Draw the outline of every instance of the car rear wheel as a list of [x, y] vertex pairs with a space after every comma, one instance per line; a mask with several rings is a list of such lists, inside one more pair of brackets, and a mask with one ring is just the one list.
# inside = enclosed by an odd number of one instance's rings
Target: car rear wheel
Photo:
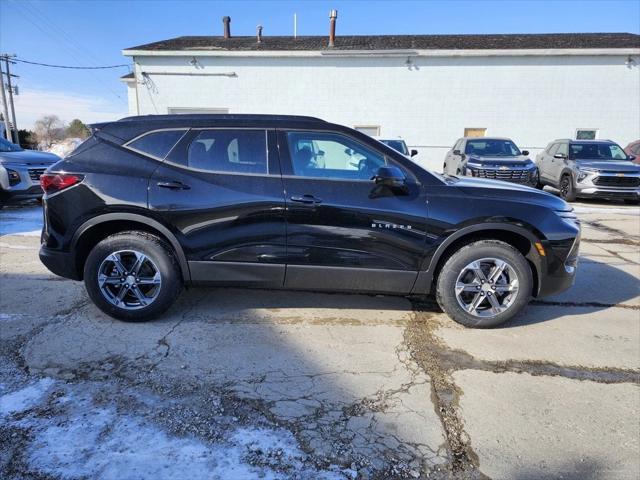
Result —
[[182, 287], [181, 273], [175, 256], [169, 246], [158, 237], [145, 232], [132, 231], [115, 234], [99, 242], [91, 251], [84, 265], [84, 281], [87, 292], [95, 305], [110, 316], [127, 321], [144, 321], [160, 315], [174, 303]]
[[446, 262], [438, 276], [436, 298], [442, 309], [455, 321], [467, 327], [480, 328], [493, 327], [508, 321], [526, 306], [531, 296], [533, 281], [532, 271], [526, 260], [519, 251], [505, 242], [494, 240], [482, 240], [466, 245], [454, 253]]
[[564, 200], [568, 202], [572, 202], [576, 200], [576, 194], [572, 179], [570, 175], [566, 174], [561, 177], [559, 188], [560, 195]]

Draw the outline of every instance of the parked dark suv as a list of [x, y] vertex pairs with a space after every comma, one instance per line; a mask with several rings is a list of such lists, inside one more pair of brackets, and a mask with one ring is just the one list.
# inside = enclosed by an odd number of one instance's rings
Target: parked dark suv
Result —
[[469, 137], [464, 137], [457, 140], [453, 147], [447, 152], [443, 167], [443, 173], [458, 176], [467, 176], [512, 182], [535, 187], [538, 182], [538, 173], [536, 165], [529, 157], [529, 152], [520, 150], [513, 141], [507, 138]]
[[437, 175], [423, 169], [399, 152], [355, 130], [308, 117], [244, 115], [171, 115], [134, 117], [96, 126], [93, 136], [43, 176], [45, 226], [42, 235], [41, 261], [55, 274], [85, 282], [87, 292], [98, 307], [113, 317], [137, 321], [157, 316], [172, 304], [184, 285], [197, 284], [396, 294], [403, 295], [436, 293], [438, 302], [453, 319], [467, 326], [488, 327], [508, 320], [525, 306], [531, 297], [558, 293], [573, 284], [578, 253], [580, 227], [572, 210], [563, 200], [546, 193], [511, 184]]
[[611, 199], [621, 199], [628, 203], [637, 204], [640, 199], [640, 166], [631, 162], [636, 158], [624, 152], [620, 146], [610, 140], [582, 140], [561, 139], [553, 141], [537, 156], [536, 160], [540, 174], [540, 184], [558, 188], [562, 197], [569, 202], [579, 197]]

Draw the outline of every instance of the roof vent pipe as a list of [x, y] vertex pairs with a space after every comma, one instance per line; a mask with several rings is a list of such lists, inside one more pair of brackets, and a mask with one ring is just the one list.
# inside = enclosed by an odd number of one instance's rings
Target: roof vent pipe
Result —
[[262, 43], [262, 31], [263, 29], [262, 25], [258, 25], [257, 28], [257, 43]]
[[335, 9], [330, 11], [330, 24], [329, 43], [328, 47], [334, 47], [335, 45], [335, 33], [337, 14], [337, 9], [336, 11]]
[[229, 16], [225, 16], [222, 18], [224, 29], [224, 38], [227, 39], [231, 38], [230, 25], [231, 19]]

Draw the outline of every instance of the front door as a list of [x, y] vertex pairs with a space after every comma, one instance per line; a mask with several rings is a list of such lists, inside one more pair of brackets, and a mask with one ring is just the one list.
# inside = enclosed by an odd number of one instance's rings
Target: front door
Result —
[[229, 285], [238, 284], [271, 287], [282, 287], [284, 281], [285, 263], [285, 241], [284, 196], [274, 131], [262, 129], [193, 129], [185, 135], [155, 172], [149, 182], [149, 208], [173, 229], [184, 249], [193, 281]]
[[330, 132], [292, 130], [278, 132], [280, 158], [282, 163], [286, 203], [287, 237], [287, 268], [285, 286], [289, 288], [409, 293], [415, 281], [424, 251], [427, 210], [426, 198], [420, 184], [409, 172], [404, 170], [408, 179], [406, 191], [396, 191], [377, 186], [371, 179], [379, 167], [392, 162], [382, 153], [347, 135]]

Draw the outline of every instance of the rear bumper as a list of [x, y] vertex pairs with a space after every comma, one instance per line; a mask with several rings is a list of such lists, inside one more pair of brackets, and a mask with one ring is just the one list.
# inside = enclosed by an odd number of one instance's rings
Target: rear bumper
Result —
[[75, 267], [75, 257], [70, 253], [52, 249], [42, 246], [39, 252], [39, 257], [42, 263], [53, 273], [59, 276], [75, 280], [81, 280]]

